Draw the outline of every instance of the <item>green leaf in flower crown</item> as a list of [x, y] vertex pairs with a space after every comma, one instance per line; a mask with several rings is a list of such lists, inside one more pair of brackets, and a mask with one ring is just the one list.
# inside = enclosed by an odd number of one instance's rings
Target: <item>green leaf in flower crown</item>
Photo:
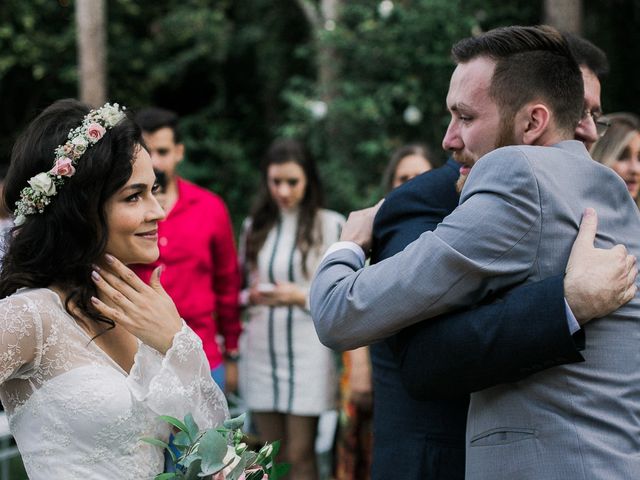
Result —
[[173, 417], [169, 416], [161, 415], [163, 416], [159, 416], [160, 419], [172, 425], [180, 430], [184, 432], [188, 432], [188, 429], [186, 425], [181, 421]]
[[199, 432], [199, 428], [194, 419], [191, 413], [189, 413], [185, 416], [184, 421], [184, 423], [187, 427], [187, 432], [192, 441], [197, 437]]
[[237, 417], [227, 420], [223, 423], [224, 427], [231, 430], [235, 430], [239, 429], [243, 427], [245, 420], [246, 416], [245, 412]]
[[227, 453], [227, 444], [224, 436], [215, 430], [209, 430], [201, 437], [198, 449], [198, 453], [202, 458], [202, 472], [199, 476], [209, 475], [215, 473], [225, 467], [223, 461]]
[[173, 440], [173, 444], [181, 450], [181, 451], [184, 450], [191, 445], [192, 441], [187, 432], [182, 431], [175, 435], [175, 436]]

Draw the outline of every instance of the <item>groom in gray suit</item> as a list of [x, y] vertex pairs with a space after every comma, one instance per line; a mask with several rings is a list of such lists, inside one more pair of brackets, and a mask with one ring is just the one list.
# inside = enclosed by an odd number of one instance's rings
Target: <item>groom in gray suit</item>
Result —
[[[354, 215], [344, 228], [342, 239], [353, 241], [330, 250], [321, 265], [311, 288], [311, 309], [321, 340], [330, 343], [341, 337], [368, 343], [386, 337], [418, 321], [477, 302], [494, 292], [524, 282], [531, 282], [563, 272], [585, 206], [595, 207], [599, 214], [598, 247], [610, 247], [623, 242], [636, 257], [640, 252], [640, 216], [622, 181], [613, 171], [591, 160], [583, 144], [570, 139], [583, 111], [581, 73], [562, 36], [549, 27], [507, 27], [459, 42], [452, 51], [457, 64], [446, 101], [452, 117], [443, 144], [463, 166], [461, 173], [468, 178], [461, 195], [460, 206], [432, 232], [427, 232], [396, 256], [364, 269], [364, 252], [369, 249], [372, 211]], [[498, 386], [472, 394], [467, 427], [467, 479], [640, 479], [640, 356], [637, 352], [640, 335], [640, 301], [637, 297], [609, 316], [586, 325], [585, 363], [555, 367], [516, 383]]]

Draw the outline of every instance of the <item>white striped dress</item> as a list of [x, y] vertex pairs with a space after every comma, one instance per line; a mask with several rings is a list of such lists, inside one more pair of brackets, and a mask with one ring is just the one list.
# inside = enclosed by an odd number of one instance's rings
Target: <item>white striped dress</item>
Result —
[[[308, 310], [297, 306], [272, 307], [255, 305], [247, 309], [246, 321], [240, 343], [241, 359], [239, 367], [241, 392], [250, 411], [275, 412], [306, 416], [316, 416], [336, 406], [337, 379], [335, 354], [320, 343]], [[331, 210], [319, 210], [318, 215], [318, 228], [322, 229], [322, 245], [311, 249], [307, 256], [308, 277], [302, 272], [302, 254], [295, 244], [298, 216], [297, 211], [281, 211], [280, 220], [269, 233], [258, 256], [258, 270], [250, 273], [251, 282], [264, 283], [291, 282], [308, 291], [313, 273], [328, 246], [338, 240], [345, 217]]]

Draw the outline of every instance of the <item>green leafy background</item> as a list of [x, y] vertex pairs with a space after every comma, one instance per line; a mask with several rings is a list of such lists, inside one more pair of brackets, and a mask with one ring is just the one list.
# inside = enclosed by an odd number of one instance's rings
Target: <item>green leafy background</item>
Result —
[[[528, 1], [397, 0], [389, 18], [381, 18], [376, 0], [344, 0], [341, 17], [334, 29], [313, 30], [295, 0], [109, 0], [108, 5], [108, 67], [109, 99], [136, 109], [153, 103], [179, 112], [188, 156], [180, 168], [183, 175], [219, 193], [227, 201], [236, 227], [247, 213], [258, 179], [258, 162], [269, 143], [277, 136], [296, 136], [305, 141], [319, 161], [329, 206], [343, 212], [372, 203], [380, 194], [380, 178], [391, 149], [408, 141], [423, 140], [438, 149], [447, 121], [444, 100], [452, 67], [448, 54], [453, 41], [499, 25], [541, 23], [542, 3]], [[0, 162], [8, 162], [11, 146], [19, 130], [40, 110], [57, 98], [77, 96], [76, 43], [73, 0], [2, 0], [0, 10]], [[603, 87], [604, 110], [640, 111], [640, 88], [636, 47], [640, 42], [640, 2], [629, 0], [584, 0], [585, 35], [609, 53], [613, 72]], [[323, 98], [317, 81], [318, 49], [329, 49], [335, 57], [336, 80], [332, 87], [332, 101], [326, 117], [318, 119], [311, 114], [308, 102]], [[402, 114], [411, 105], [422, 112], [421, 122], [408, 125]]]

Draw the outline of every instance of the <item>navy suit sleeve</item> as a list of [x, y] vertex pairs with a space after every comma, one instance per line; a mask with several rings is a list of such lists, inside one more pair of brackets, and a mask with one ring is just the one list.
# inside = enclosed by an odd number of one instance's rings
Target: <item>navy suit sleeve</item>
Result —
[[[582, 330], [572, 337], [568, 329], [564, 301], [562, 276], [515, 288], [492, 303], [474, 308], [445, 314], [415, 325], [386, 340], [398, 361], [404, 385], [412, 395], [419, 399], [450, 397], [483, 389], [502, 383], [515, 381], [542, 370], [561, 364], [584, 361], [578, 351], [585, 345]], [[378, 213], [374, 225], [374, 240], [373, 261], [378, 261], [397, 253], [425, 231], [434, 229], [438, 223], [456, 207], [458, 198], [454, 188], [457, 172], [451, 160], [444, 167], [420, 176], [390, 194]]]
[[415, 178], [391, 192], [382, 205], [374, 221], [372, 255], [371, 263], [376, 263], [399, 252], [425, 232], [435, 230], [438, 224], [457, 207], [459, 199], [455, 189], [455, 184], [458, 174], [456, 163], [451, 161], [441, 167], [428, 172]]
[[584, 347], [584, 337], [581, 330], [572, 337], [567, 325], [563, 292], [563, 276], [557, 276], [538, 282], [518, 287], [507, 293], [505, 297], [474, 309], [446, 314], [415, 325], [388, 339], [388, 344], [394, 353], [400, 369], [403, 383], [412, 396], [419, 399], [447, 398], [488, 388], [498, 384], [517, 381], [532, 374], [557, 365], [584, 361], [578, 350]]

